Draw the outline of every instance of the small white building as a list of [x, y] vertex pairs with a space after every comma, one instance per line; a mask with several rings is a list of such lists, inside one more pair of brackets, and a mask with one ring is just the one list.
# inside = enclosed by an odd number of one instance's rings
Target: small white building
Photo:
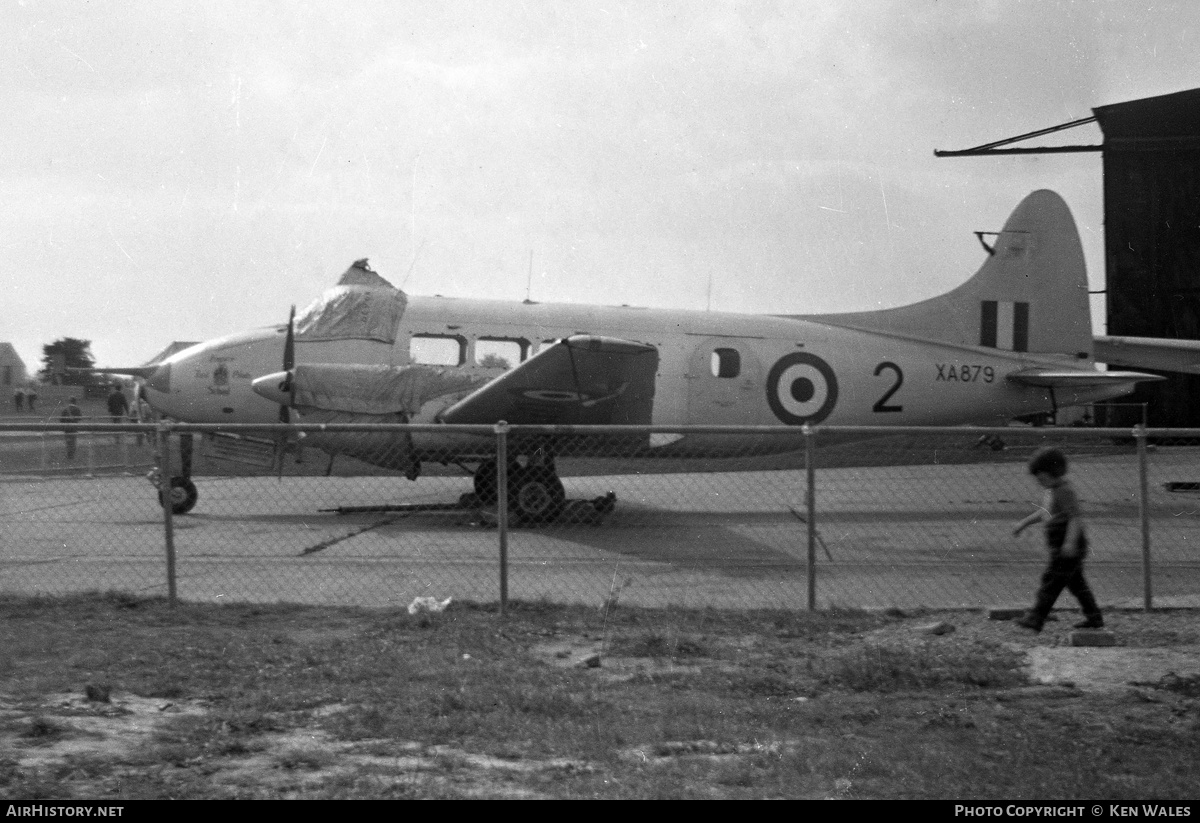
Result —
[[24, 363], [10, 342], [0, 342], [0, 387], [12, 388], [17, 387], [23, 387], [27, 384], [29, 377]]

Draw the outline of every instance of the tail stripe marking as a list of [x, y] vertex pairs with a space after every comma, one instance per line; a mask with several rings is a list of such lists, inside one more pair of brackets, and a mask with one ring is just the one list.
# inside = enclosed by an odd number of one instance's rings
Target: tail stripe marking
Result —
[[1012, 351], [1024, 352], [1028, 350], [1029, 312], [1029, 304], [1025, 302], [1019, 302], [1014, 304]]
[[1025, 302], [993, 301], [981, 301], [980, 334], [980, 346], [1016, 351], [1028, 351], [1029, 316], [1029, 304]]
[[981, 301], [981, 328], [980, 345], [986, 347], [997, 347], [997, 301]]
[[1014, 350], [1014, 334], [1015, 320], [1014, 303], [1007, 301], [999, 301], [997, 315], [997, 336], [996, 347], [1005, 350]]

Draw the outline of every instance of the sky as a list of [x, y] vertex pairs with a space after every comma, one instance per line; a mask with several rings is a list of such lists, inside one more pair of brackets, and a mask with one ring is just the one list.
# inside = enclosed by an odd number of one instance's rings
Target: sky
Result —
[[[1092, 108], [1200, 87], [1200, 3], [1123, 0], [848, 0], [743, 2], [556, 0], [268, 2], [264, 0], [2, 0], [0, 9], [0, 290], [0, 340], [12, 343], [32, 373], [41, 366], [43, 346], [63, 337], [86, 339], [99, 366], [142, 364], [168, 345], [286, 321], [290, 305], [307, 305], [360, 257], [406, 293], [767, 313], [821, 313], [889, 307], [928, 298], [964, 282], [985, 259], [974, 231], [997, 231], [1025, 194], [1046, 187], [1063, 195], [1079, 223], [1092, 290], [1104, 288], [1101, 157], [1098, 153], [935, 159], [934, 149], [962, 149], [1091, 116]], [[1019, 145], [1099, 144], [1101, 131], [1092, 124]]]

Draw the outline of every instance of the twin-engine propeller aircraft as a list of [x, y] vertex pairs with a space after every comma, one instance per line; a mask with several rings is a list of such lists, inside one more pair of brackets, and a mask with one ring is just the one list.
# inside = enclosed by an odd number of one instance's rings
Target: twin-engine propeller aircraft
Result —
[[[1044, 190], [1031, 193], [1011, 214], [978, 272], [968, 282], [941, 296], [894, 309], [827, 315], [767, 315], [407, 296], [358, 260], [327, 293], [282, 325], [222, 337], [180, 351], [154, 367], [105, 370], [143, 377], [146, 398], [159, 413], [179, 421], [199, 423], [359, 423], [651, 425], [997, 425], [1020, 416], [1126, 395], [1138, 381], [1163, 378], [1139, 372], [1099, 370], [1095, 360], [1083, 253], [1071, 213], [1058, 194]], [[303, 444], [418, 477], [422, 460], [474, 465], [475, 491], [485, 503], [496, 499], [496, 459], [491, 439], [435, 430], [404, 433], [310, 432]], [[571, 455], [718, 455], [799, 449], [804, 444], [799, 430], [794, 438], [703, 434], [594, 437], [571, 442]], [[563, 508], [564, 491], [553, 461], [564, 441], [542, 437], [511, 441], [510, 499], [518, 518], [553, 519]], [[195, 488], [184, 477], [177, 512], [195, 504]]]

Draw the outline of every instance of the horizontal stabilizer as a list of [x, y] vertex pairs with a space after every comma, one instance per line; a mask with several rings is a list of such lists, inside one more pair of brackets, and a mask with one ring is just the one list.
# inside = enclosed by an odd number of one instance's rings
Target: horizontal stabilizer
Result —
[[659, 355], [654, 347], [625, 340], [595, 336], [577, 335], [556, 343], [500, 376], [445, 410], [439, 417], [440, 422], [455, 424], [488, 424], [503, 420], [513, 424], [571, 425], [637, 425], [650, 423]]
[[1200, 340], [1171, 339], [1124, 336], [1096, 336], [1095, 341], [1095, 360], [1112, 365], [1139, 368], [1149, 368], [1182, 373], [1200, 374]]
[[1163, 376], [1141, 372], [1119, 371], [1071, 370], [1036, 368], [1029, 368], [1007, 375], [1008, 380], [1024, 385], [1051, 388], [1078, 388], [1098, 386], [1114, 386], [1149, 381], [1165, 380]]

